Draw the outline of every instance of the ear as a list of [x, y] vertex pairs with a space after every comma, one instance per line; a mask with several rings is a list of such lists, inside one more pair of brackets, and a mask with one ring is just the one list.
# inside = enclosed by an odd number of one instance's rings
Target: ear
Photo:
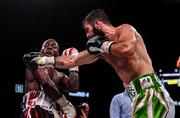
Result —
[[102, 24], [101, 26], [102, 22], [99, 20], [95, 20], [95, 22], [94, 26], [98, 29], [102, 29]]

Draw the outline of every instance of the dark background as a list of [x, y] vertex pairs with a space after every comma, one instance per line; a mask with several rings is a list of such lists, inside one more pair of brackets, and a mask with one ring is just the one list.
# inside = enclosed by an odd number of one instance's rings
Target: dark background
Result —
[[[20, 111], [20, 104], [23, 94], [18, 94], [14, 92], [14, 87], [15, 83], [24, 84], [25, 74], [25, 68], [22, 62], [22, 56], [26, 53], [32, 51], [37, 51], [41, 48], [41, 44], [48, 38], [53, 38], [57, 40], [61, 47], [61, 51], [69, 47], [74, 46], [80, 51], [84, 50], [87, 39], [86, 39], [84, 31], [82, 29], [82, 19], [92, 10], [98, 8], [104, 9], [111, 19], [113, 25], [117, 26], [123, 23], [127, 23], [134, 26], [144, 38], [144, 42], [146, 43], [147, 49], [152, 59], [154, 68], [157, 72], [158, 69], [173, 70], [175, 67], [176, 61], [180, 53], [179, 33], [180, 21], [179, 15], [180, 7], [180, 1], [176, 0], [148, 0], [144, 1], [118, 0], [0, 0], [0, 52], [1, 56], [0, 60], [1, 64], [1, 71], [0, 94], [2, 104], [0, 113], [8, 118], [18, 118]], [[109, 107], [112, 97], [116, 94], [123, 91], [122, 83], [111, 66], [102, 60], [100, 60], [95, 63], [90, 65], [85, 65], [80, 67], [80, 90], [90, 92], [90, 97], [87, 99], [83, 99], [90, 103], [91, 110], [90, 117], [93, 118], [109, 118]], [[82, 99], [74, 98], [69, 98], [74, 102], [79, 101]], [[180, 91], [177, 91], [177, 93], [173, 93], [176, 97], [180, 95]], [[176, 113], [176, 118], [177, 116], [179, 113]], [[179, 108], [175, 111], [178, 112]]]

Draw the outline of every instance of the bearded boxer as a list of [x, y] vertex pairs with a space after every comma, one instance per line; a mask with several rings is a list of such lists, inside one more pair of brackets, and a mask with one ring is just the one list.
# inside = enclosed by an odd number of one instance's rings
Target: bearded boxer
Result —
[[[24, 118], [48, 118], [48, 114], [51, 113], [53, 114], [55, 118], [75, 118], [76, 115], [74, 107], [65, 97], [63, 94], [58, 91], [60, 90], [74, 92], [78, 90], [79, 86], [78, 67], [72, 68], [69, 69], [69, 77], [63, 73], [59, 72], [55, 69], [54, 69], [53, 65], [46, 65], [36, 69], [36, 70], [32, 67], [31, 67], [24, 61], [26, 65], [27, 69], [26, 70], [26, 93], [24, 97], [23, 96], [24, 106]], [[41, 52], [36, 53], [32, 51], [31, 55], [36, 55], [40, 56], [53, 57], [51, 56], [57, 57], [59, 54], [59, 46], [57, 42], [53, 39], [48, 39], [43, 43], [42, 47]], [[74, 56], [78, 54], [78, 51], [74, 48], [68, 48], [70, 49], [65, 50], [63, 54], [68, 55], [74, 55]], [[60, 107], [60, 113], [56, 108], [56, 102], [59, 106], [57, 107]]]
[[100, 9], [96, 9], [89, 13], [86, 17], [83, 22], [83, 26], [86, 32], [86, 35], [89, 40], [87, 42], [87, 50], [80, 52], [76, 58], [66, 57], [59, 56], [59, 57], [49, 59], [44, 57], [38, 60], [36, 57], [30, 61], [34, 63], [40, 65], [51, 63], [55, 64], [56, 68], [67, 68], [79, 65], [88, 64], [92, 63], [101, 58], [110, 64], [115, 70], [117, 74], [122, 81], [128, 85], [127, 90], [132, 99], [132, 116], [135, 118], [148, 118], [146, 117], [153, 118], [174, 118], [175, 112], [175, 108], [172, 100], [168, 92], [163, 86], [154, 71], [151, 59], [148, 54], [147, 50], [142, 37], [141, 36], [134, 27], [128, 24], [124, 24], [114, 27], [111, 23], [108, 16], [104, 11]]

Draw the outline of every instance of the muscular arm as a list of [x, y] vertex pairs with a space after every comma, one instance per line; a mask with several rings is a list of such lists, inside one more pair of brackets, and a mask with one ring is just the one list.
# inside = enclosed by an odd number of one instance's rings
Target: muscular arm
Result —
[[70, 71], [69, 73], [69, 77], [67, 76], [66, 76], [62, 79], [61, 80], [59, 83], [61, 84], [59, 85], [61, 89], [62, 89], [69, 92], [77, 92], [79, 89], [79, 77], [78, 72], [74, 71]]
[[126, 56], [130, 56], [134, 54], [135, 47], [136, 43], [136, 39], [134, 31], [136, 30], [131, 26], [126, 24], [125, 24], [121, 26], [122, 27], [117, 30], [119, 30], [118, 33], [119, 33], [118, 40], [117, 42], [112, 44], [110, 50], [110, 51], [112, 55], [121, 57]]
[[[23, 62], [24, 60], [26, 67], [31, 70], [31, 77], [32, 75], [35, 81], [36, 79], [36, 82], [40, 83], [43, 87], [44, 91], [51, 100], [58, 103], [60, 107], [62, 107], [69, 103], [68, 102], [63, 94], [59, 92], [59, 91], [56, 85], [52, 79], [54, 75], [53, 76], [53, 72], [51, 68], [49, 72], [49, 70], [46, 66], [46, 68], [38, 68], [37, 66], [39, 58], [41, 60], [40, 63], [45, 64], [46, 64], [46, 58], [48, 57], [41, 57], [43, 58], [39, 57], [35, 58], [30, 55], [28, 55], [28, 54], [23, 57]], [[49, 62], [53, 62], [53, 58], [48, 58]], [[31, 58], [34, 58], [32, 61]], [[55, 63], [51, 63], [49, 64], [53, 64]], [[35, 68], [31, 68], [33, 67], [35, 66]], [[30, 60], [30, 61], [28, 60], [29, 58]], [[38, 60], [33, 60], [36, 59]]]
[[58, 84], [56, 83], [60, 82], [60, 80], [66, 77], [64, 74], [60, 74], [60, 76], [58, 76], [58, 73], [54, 68], [48, 67], [44, 68], [39, 68], [36, 70], [32, 72], [34, 77], [43, 87], [43, 89], [47, 96], [53, 101], [57, 103], [61, 107], [63, 107], [69, 103], [69, 102], [61, 92], [59, 92], [58, 88]]
[[47, 94], [51, 99], [53, 96], [53, 100], [54, 98], [58, 98], [61, 94], [60, 94], [58, 89], [61, 89], [65, 91], [73, 92], [77, 92], [79, 88], [79, 77], [78, 72], [74, 71], [70, 71], [69, 76], [69, 77], [63, 73], [59, 72], [52, 68], [39, 68], [39, 69], [33, 72], [35, 77], [36, 77], [36, 78], [42, 85], [44, 89]]
[[87, 50], [83, 50], [85, 51], [82, 51], [75, 57], [71, 55], [69, 56], [62, 55], [57, 57], [53, 57], [39, 56], [35, 56], [30, 53], [29, 54], [25, 54], [23, 58], [23, 60], [25, 64], [29, 69], [33, 71], [37, 69], [39, 64], [40, 66], [45, 65], [53, 65], [56, 67], [54, 68], [66, 69], [81, 65], [88, 64], [92, 63], [99, 59], [100, 55], [99, 54], [95, 55], [91, 55]]
[[31, 90], [39, 90], [39, 86], [37, 80], [36, 81], [32, 73], [29, 69], [26, 68], [26, 72], [25, 81], [25, 93]]
[[40, 82], [43, 87], [44, 90], [47, 95], [54, 101], [58, 100], [61, 96], [62, 98], [62, 95], [57, 88], [55, 84], [52, 80], [53, 75], [49, 73], [48, 68], [39, 68], [35, 71], [33, 71], [33, 74], [37, 81]]
[[77, 55], [78, 56], [74, 58], [71, 56], [60, 56], [56, 58], [55, 59], [55, 63], [56, 61], [55, 66], [57, 68], [71, 68], [77, 66], [78, 66], [86, 64], [90, 64], [94, 62], [99, 59], [99, 55], [94, 55], [88, 54], [90, 53], [86, 50], [82, 51]]

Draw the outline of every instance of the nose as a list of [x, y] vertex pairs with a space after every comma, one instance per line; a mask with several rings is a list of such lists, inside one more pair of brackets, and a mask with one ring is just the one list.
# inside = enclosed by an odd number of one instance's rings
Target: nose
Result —
[[48, 46], [47, 50], [52, 50], [52, 47], [50, 46]]

